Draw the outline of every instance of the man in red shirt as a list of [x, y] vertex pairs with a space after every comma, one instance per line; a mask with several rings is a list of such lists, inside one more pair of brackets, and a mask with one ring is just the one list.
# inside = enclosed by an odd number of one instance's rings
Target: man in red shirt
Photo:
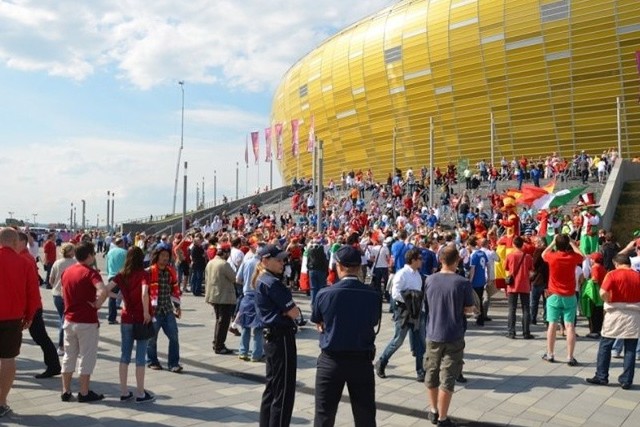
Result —
[[13, 228], [1, 228], [0, 233], [0, 283], [2, 287], [2, 298], [0, 298], [0, 348], [0, 418], [11, 412], [7, 402], [7, 397], [14, 381], [16, 370], [16, 363], [15, 358], [20, 352], [22, 337], [22, 330], [29, 327], [40, 304], [40, 296], [38, 290], [38, 277], [32, 266], [16, 253], [18, 242], [18, 234]]
[[576, 339], [575, 330], [575, 323], [577, 308], [577, 300], [575, 294], [575, 267], [582, 264], [584, 257], [577, 245], [567, 235], [557, 234], [550, 245], [543, 251], [542, 258], [549, 264], [549, 272], [548, 297], [546, 302], [548, 327], [547, 334], [547, 351], [542, 358], [549, 362], [554, 362], [554, 351], [556, 336], [556, 328], [559, 321], [563, 320], [566, 329], [567, 347], [567, 362], [569, 366], [577, 366], [578, 362], [574, 357], [574, 352]]
[[95, 368], [99, 337], [99, 330], [98, 311], [108, 296], [110, 288], [105, 286], [99, 273], [91, 267], [95, 261], [95, 252], [93, 244], [89, 242], [82, 242], [76, 246], [75, 256], [78, 263], [65, 270], [62, 280], [63, 299], [65, 303], [64, 319], [64, 340], [65, 354], [62, 361], [62, 391], [61, 400], [67, 402], [73, 399], [70, 389], [72, 377], [76, 367], [77, 360], [80, 359], [79, 371], [80, 389], [78, 396], [78, 402], [90, 402], [104, 399], [103, 394], [98, 394], [89, 389], [90, 376]]
[[506, 288], [508, 300], [508, 332], [506, 338], [515, 339], [516, 335], [516, 316], [517, 302], [519, 297], [522, 310], [523, 339], [528, 340], [535, 338], [530, 332], [530, 299], [531, 285], [529, 276], [531, 271], [533, 271], [533, 260], [531, 256], [523, 251], [524, 241], [521, 236], [516, 236], [513, 241], [516, 250], [508, 255], [505, 261], [505, 268], [513, 278], [513, 282]]
[[51, 289], [51, 285], [49, 282], [52, 264], [56, 261], [57, 255], [55, 240], [55, 233], [49, 233], [45, 242], [43, 246], [45, 257], [44, 268], [46, 272], [45, 283], [47, 289]]
[[[29, 327], [29, 333], [34, 341], [41, 349], [43, 353], [46, 370], [42, 373], [35, 375], [37, 379], [49, 378], [60, 374], [61, 368], [59, 359], [56, 348], [47, 333], [43, 317], [43, 310], [41, 301], [39, 288], [36, 288], [38, 295], [38, 308]], [[18, 232], [18, 242], [16, 250], [21, 257], [31, 266], [36, 275], [38, 269], [34, 259], [27, 248], [28, 240], [28, 235], [23, 232]]]
[[635, 353], [640, 333], [640, 274], [631, 268], [631, 262], [628, 255], [618, 254], [613, 259], [615, 269], [607, 274], [600, 288], [600, 295], [605, 304], [605, 313], [597, 359], [597, 369], [594, 377], [585, 379], [588, 383], [596, 385], [608, 385], [608, 380], [612, 346], [616, 338], [622, 339], [624, 343], [624, 352], [623, 373], [617, 378], [621, 387], [626, 390], [631, 388], [633, 382], [635, 366]]

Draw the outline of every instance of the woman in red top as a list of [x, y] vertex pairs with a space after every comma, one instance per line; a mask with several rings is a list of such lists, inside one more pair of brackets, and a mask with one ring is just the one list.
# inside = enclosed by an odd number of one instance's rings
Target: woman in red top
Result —
[[148, 280], [148, 274], [144, 267], [144, 252], [139, 248], [134, 246], [128, 250], [123, 270], [111, 280], [118, 285], [124, 304], [121, 315], [121, 354], [119, 370], [121, 393], [120, 401], [126, 401], [132, 399], [134, 395], [128, 389], [127, 383], [128, 369], [132, 353], [134, 341], [136, 342], [136, 403], [151, 402], [156, 398], [144, 389], [145, 362], [148, 340], [134, 339], [134, 324], [147, 324], [151, 322]]

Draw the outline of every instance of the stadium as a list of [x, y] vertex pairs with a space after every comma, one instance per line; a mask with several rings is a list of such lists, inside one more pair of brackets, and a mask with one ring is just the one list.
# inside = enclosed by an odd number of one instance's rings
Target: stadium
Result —
[[[395, 150], [397, 168], [418, 168], [429, 163], [431, 118], [433, 122], [434, 165], [490, 160], [493, 151], [495, 162], [523, 155], [535, 158], [557, 152], [566, 159], [583, 150], [594, 156], [617, 146], [620, 135], [623, 158], [637, 155], [640, 144], [640, 8], [636, 0], [404, 0], [367, 17], [325, 41], [287, 70], [273, 97], [271, 123], [282, 124], [284, 147], [279, 167], [285, 182], [299, 176], [311, 176], [311, 154], [307, 152], [307, 139], [313, 121], [316, 139], [324, 141], [324, 180], [337, 179], [343, 171], [371, 168], [376, 180], [383, 180], [391, 170]], [[292, 120], [299, 120], [299, 156], [292, 154]]]

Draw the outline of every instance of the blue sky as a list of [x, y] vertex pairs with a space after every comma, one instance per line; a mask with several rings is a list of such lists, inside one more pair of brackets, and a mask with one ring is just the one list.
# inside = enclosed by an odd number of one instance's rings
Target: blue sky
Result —
[[[353, 3], [337, 0], [205, 1], [178, 2], [170, 1], [93, 0], [89, 2], [58, 1], [0, 0], [0, 167], [3, 183], [0, 187], [0, 219], [10, 216], [32, 220], [35, 212], [39, 223], [68, 222], [70, 204], [87, 200], [87, 221], [94, 226], [98, 216], [104, 225], [107, 190], [116, 192], [116, 221], [167, 213], [172, 209], [175, 169], [180, 139], [181, 90], [178, 81], [185, 81], [184, 161], [189, 161], [188, 207], [195, 207], [197, 185], [204, 176], [206, 201], [213, 200], [213, 175], [216, 170], [218, 198], [235, 195], [235, 162], [240, 162], [240, 196], [269, 184], [268, 164], [261, 162], [259, 172], [251, 161], [246, 182], [244, 164], [245, 137], [249, 132], [259, 130], [264, 151], [263, 130], [268, 124], [273, 93], [285, 71], [324, 39], [350, 24], [391, 4], [393, 0], [374, 0]], [[274, 166], [274, 186], [282, 184]], [[182, 200], [182, 173], [181, 169], [178, 199]]]

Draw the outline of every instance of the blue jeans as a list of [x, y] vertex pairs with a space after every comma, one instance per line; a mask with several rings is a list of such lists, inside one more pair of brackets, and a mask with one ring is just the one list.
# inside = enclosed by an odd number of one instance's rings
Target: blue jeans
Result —
[[127, 324], [123, 323], [120, 327], [121, 333], [121, 354], [120, 363], [128, 365], [131, 361], [131, 355], [132, 355], [134, 340], [136, 343], [136, 352], [135, 363], [136, 367], [145, 367], [145, 359], [149, 340], [135, 340], [133, 336], [133, 324]]
[[[624, 340], [622, 339], [615, 339], [615, 341], [613, 345], [612, 350], [616, 352], [616, 354], [621, 354], [623, 350]], [[635, 352], [636, 352], [636, 358], [640, 358], [640, 340], [638, 340], [638, 344], [637, 344]]]
[[179, 366], [179, 352], [178, 329], [176, 319], [174, 313], [167, 313], [169, 314], [156, 315], [153, 320], [154, 326], [156, 333], [154, 337], [149, 340], [147, 351], [147, 364], [159, 364], [157, 353], [157, 341], [158, 333], [161, 328], [169, 340], [168, 363], [168, 369]]
[[[617, 378], [620, 384], [627, 384], [631, 385], [633, 382], [635, 366], [635, 354], [638, 343], [638, 339], [623, 339], [624, 347], [623, 373]], [[602, 337], [599, 344], [597, 359], [597, 365], [596, 376], [598, 379], [608, 381], [611, 356], [611, 352], [615, 339]]]
[[193, 294], [194, 295], [198, 295], [202, 294], [202, 286], [204, 275], [204, 270], [192, 269], [191, 282], [191, 290]]
[[63, 296], [53, 296], [53, 301], [57, 311], [60, 318], [60, 321], [58, 337], [58, 348], [64, 348], [64, 331], [63, 327], [64, 321], [64, 305]]
[[327, 272], [318, 270], [312, 270], [308, 272], [309, 276], [311, 292], [311, 305], [313, 306], [317, 294], [322, 288], [326, 287], [327, 281]]
[[256, 360], [261, 359], [264, 353], [263, 346], [263, 328], [242, 328], [241, 333], [239, 349], [239, 355], [248, 355], [250, 347], [250, 338], [252, 343], [251, 359]]
[[426, 325], [423, 313], [419, 320], [419, 328], [415, 331], [412, 326], [401, 327], [401, 321], [397, 317], [398, 310], [396, 307], [395, 318], [395, 328], [393, 337], [382, 353], [379, 359], [381, 366], [385, 367], [392, 356], [402, 345], [408, 333], [409, 334], [412, 353], [415, 358], [416, 373], [420, 374], [424, 373], [423, 359], [426, 349]]

